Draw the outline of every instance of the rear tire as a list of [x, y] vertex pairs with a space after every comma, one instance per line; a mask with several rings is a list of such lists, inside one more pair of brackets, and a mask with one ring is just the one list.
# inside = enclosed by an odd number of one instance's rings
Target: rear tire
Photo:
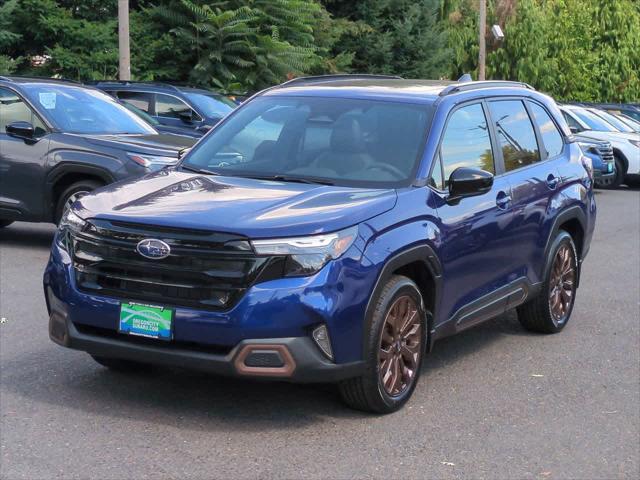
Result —
[[0, 218], [0, 228], [4, 228], [10, 225], [15, 222], [8, 220], [1, 220]]
[[125, 373], [132, 372], [137, 372], [150, 369], [150, 366], [146, 364], [122, 359], [91, 355], [92, 358], [99, 364], [111, 370]]
[[339, 390], [344, 402], [352, 408], [363, 411], [384, 414], [397, 411], [409, 400], [418, 382], [425, 350], [427, 335], [426, 315], [421, 294], [415, 283], [408, 278], [401, 276], [393, 276], [385, 285], [376, 301], [371, 322], [367, 327], [367, 337], [365, 341], [365, 371], [362, 376], [339, 382]]
[[82, 180], [77, 182], [76, 182], [66, 188], [60, 196], [56, 205], [54, 217], [54, 221], [57, 225], [64, 214], [66, 208], [70, 207], [72, 203], [83, 195], [91, 192], [96, 189], [104, 185], [94, 180]]
[[525, 329], [539, 333], [558, 333], [565, 327], [570, 318], [575, 301], [578, 277], [578, 259], [575, 245], [571, 236], [568, 232], [561, 230], [551, 245], [549, 256], [545, 270], [545, 278], [541, 292], [537, 297], [517, 308], [519, 321]]

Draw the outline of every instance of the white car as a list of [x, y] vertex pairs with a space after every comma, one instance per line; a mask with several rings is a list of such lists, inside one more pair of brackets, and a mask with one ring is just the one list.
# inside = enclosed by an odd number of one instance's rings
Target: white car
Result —
[[580, 106], [572, 105], [561, 105], [559, 107], [572, 133], [583, 133], [592, 138], [609, 141], [613, 146], [617, 174], [611, 185], [613, 188], [624, 182], [640, 182], [640, 134], [636, 132], [622, 132], [599, 116]]

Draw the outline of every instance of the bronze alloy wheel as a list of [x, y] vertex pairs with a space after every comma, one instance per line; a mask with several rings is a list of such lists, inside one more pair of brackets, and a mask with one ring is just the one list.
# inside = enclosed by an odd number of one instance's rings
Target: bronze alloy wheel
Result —
[[400, 395], [414, 382], [416, 373], [420, 364], [420, 357], [422, 353], [422, 324], [418, 307], [414, 299], [408, 295], [402, 295], [396, 299], [387, 313], [383, 326], [378, 357], [379, 365], [379, 376], [380, 382], [387, 394], [393, 397]]
[[575, 296], [576, 280], [576, 272], [575, 259], [569, 244], [564, 243], [558, 250], [553, 262], [549, 284], [549, 306], [552, 319], [555, 325], [563, 323], [570, 311]]

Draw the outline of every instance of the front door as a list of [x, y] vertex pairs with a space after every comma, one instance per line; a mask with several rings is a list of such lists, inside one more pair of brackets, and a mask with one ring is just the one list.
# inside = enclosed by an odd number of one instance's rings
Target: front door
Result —
[[455, 331], [463, 329], [482, 320], [501, 313], [505, 310], [507, 293], [503, 299], [500, 295], [513, 277], [514, 261], [513, 241], [511, 227], [513, 219], [510, 181], [504, 176], [496, 176], [491, 190], [484, 194], [464, 198], [454, 203], [446, 201], [448, 179], [452, 172], [460, 167], [478, 168], [496, 174], [495, 148], [490, 131], [485, 103], [479, 102], [462, 106], [453, 112], [447, 121], [440, 148], [440, 164], [435, 165], [432, 184], [440, 193], [441, 201], [437, 207], [441, 233], [440, 257], [443, 271], [443, 290], [436, 325], [446, 323]]
[[[44, 171], [49, 150], [49, 140], [46, 126], [17, 93], [10, 89], [0, 87], [0, 218], [32, 220], [41, 220], [44, 213]], [[6, 131], [6, 126], [19, 121], [27, 122], [33, 125], [35, 132], [34, 140], [26, 140], [8, 135]]]

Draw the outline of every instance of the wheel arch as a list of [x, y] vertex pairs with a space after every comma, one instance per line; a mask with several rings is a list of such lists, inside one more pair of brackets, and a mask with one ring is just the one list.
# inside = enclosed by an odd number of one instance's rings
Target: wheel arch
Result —
[[614, 156], [618, 158], [622, 161], [624, 169], [623, 175], [626, 175], [627, 172], [629, 167], [629, 162], [625, 154], [618, 148], [613, 146], [613, 150]]
[[115, 180], [109, 171], [101, 168], [87, 165], [73, 164], [66, 164], [55, 169], [47, 176], [46, 185], [46, 190], [47, 194], [46, 201], [47, 211], [51, 220], [55, 217], [55, 207], [58, 201], [59, 197], [66, 188], [77, 181], [86, 180], [91, 180], [106, 184], [113, 183]]
[[587, 223], [585, 214], [581, 207], [575, 205], [568, 208], [557, 215], [551, 228], [544, 251], [544, 264], [541, 278], [546, 278], [548, 263], [547, 261], [553, 241], [556, 237], [559, 231], [566, 231], [572, 238], [576, 248], [578, 257], [578, 285], [580, 278], [580, 267], [583, 257], [587, 231], [586, 226]]
[[387, 281], [394, 275], [402, 275], [414, 281], [420, 290], [425, 308], [430, 314], [427, 315], [427, 350], [431, 350], [433, 340], [434, 318], [437, 306], [437, 301], [440, 296], [442, 280], [442, 270], [440, 262], [434, 250], [428, 244], [421, 244], [406, 249], [391, 255], [385, 262], [380, 272], [368, 301], [365, 313], [365, 319], [363, 333], [363, 347], [366, 346], [367, 330], [372, 321], [375, 305], [375, 300], [379, 295]]

